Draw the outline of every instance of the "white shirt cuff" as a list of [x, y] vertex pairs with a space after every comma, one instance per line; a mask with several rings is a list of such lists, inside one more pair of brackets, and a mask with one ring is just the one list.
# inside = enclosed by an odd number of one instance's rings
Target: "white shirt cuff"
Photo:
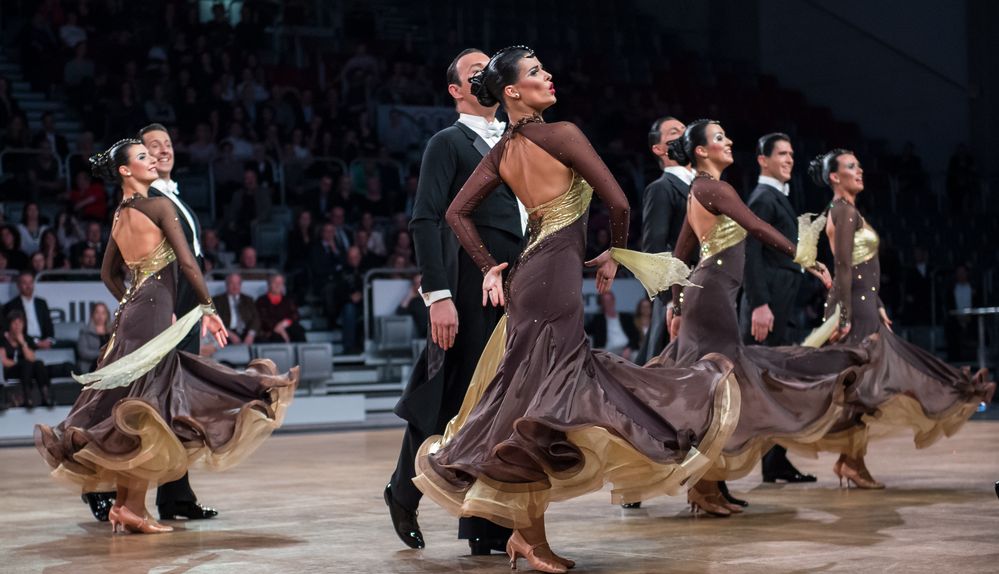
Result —
[[429, 307], [434, 303], [441, 300], [448, 299], [452, 297], [451, 291], [446, 289], [444, 290], [440, 290], [424, 293], [420, 290], [421, 295], [426, 306]]

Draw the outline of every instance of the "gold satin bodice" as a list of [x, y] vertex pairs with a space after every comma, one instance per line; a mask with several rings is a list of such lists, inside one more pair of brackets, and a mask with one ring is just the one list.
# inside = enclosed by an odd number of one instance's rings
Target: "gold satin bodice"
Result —
[[567, 191], [552, 200], [526, 210], [529, 216], [528, 227], [529, 242], [524, 252], [524, 256], [534, 249], [542, 240], [567, 227], [582, 217], [588, 208], [593, 194], [593, 189], [579, 174], [573, 171], [573, 178]]
[[862, 227], [854, 232], [854, 236], [852, 258], [852, 264], [855, 266], [866, 262], [874, 258], [878, 253], [879, 241], [879, 237], [872, 227], [864, 220], [862, 220]]
[[157, 273], [168, 265], [176, 260], [176, 255], [166, 238], [164, 238], [157, 247], [144, 258], [134, 262], [125, 262], [132, 273], [132, 281], [136, 288], [150, 276]]
[[701, 238], [700, 256], [702, 260], [717, 254], [737, 244], [745, 239], [747, 235], [746, 230], [728, 216], [724, 215], [718, 215], [715, 224], [707, 234]]

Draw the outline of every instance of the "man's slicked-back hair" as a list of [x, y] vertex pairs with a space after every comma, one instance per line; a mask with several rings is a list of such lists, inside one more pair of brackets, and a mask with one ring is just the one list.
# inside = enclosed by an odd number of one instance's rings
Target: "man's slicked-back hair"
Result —
[[785, 133], [779, 132], [775, 132], [759, 137], [757, 144], [757, 155], [768, 157], [773, 153], [773, 150], [777, 142], [784, 141], [791, 143], [791, 138]]
[[169, 130], [163, 125], [159, 123], [152, 123], [140, 129], [138, 133], [138, 137], [141, 141], [144, 136], [148, 133], [155, 131], [161, 131], [169, 134]]
[[651, 126], [648, 136], [648, 146], [650, 147], [659, 143], [661, 136], [661, 128], [663, 123], [672, 120], [679, 121], [675, 117], [667, 115], [668, 116], [663, 116], [656, 119]]
[[462, 86], [463, 80], [458, 73], [457, 69], [458, 61], [463, 57], [469, 54], [476, 53], [484, 53], [483, 50], [476, 48], [467, 48], [460, 52], [452, 61], [448, 67], [446, 72], [447, 82], [448, 85], [455, 85]]

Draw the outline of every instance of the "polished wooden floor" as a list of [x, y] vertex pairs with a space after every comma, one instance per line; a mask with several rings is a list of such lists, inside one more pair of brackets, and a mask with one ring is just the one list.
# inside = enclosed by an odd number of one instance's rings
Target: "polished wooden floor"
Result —
[[[0, 448], [0, 572], [90, 573], [94, 572], [135, 573], [418, 572], [507, 572], [504, 556], [470, 557], [466, 546], [455, 539], [455, 520], [428, 502], [419, 517], [429, 545], [424, 551], [404, 550], [392, 531], [380, 493], [393, 467], [401, 430], [381, 430], [317, 434], [287, 434], [273, 437], [249, 462], [224, 474], [193, 472], [193, 483], [203, 502], [218, 506], [222, 513], [216, 520], [179, 524], [177, 533], [162, 535], [111, 535], [108, 525], [94, 522], [80, 500], [51, 481], [39, 456], [32, 448]], [[746, 494], [753, 504], [744, 515], [723, 520], [690, 516], [680, 498], [660, 498], [630, 512], [610, 505], [605, 491], [551, 507], [548, 525], [554, 547], [580, 563], [575, 572], [629, 573], [648, 572], [704, 573], [849, 572], [999, 572], [999, 506], [991, 487], [999, 475], [999, 422], [970, 422], [957, 436], [920, 452], [903, 436], [876, 442], [868, 458], [873, 474], [889, 485], [885, 492], [840, 490], [830, 470], [833, 457], [797, 461], [802, 469], [820, 476], [815, 485], [763, 486], [757, 475], [732, 483], [732, 490]]]

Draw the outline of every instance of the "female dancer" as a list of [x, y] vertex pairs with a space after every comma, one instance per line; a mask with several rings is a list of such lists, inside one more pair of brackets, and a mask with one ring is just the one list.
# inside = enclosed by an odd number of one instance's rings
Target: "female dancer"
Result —
[[732, 164], [731, 143], [718, 121], [700, 120], [689, 125], [684, 134], [669, 145], [669, 156], [684, 165], [689, 161], [699, 172], [691, 186], [686, 217], [677, 242], [675, 256], [686, 260], [700, 242], [700, 261], [689, 279], [701, 288], [684, 289], [674, 285], [673, 304], [668, 310], [672, 342], [653, 363], [674, 366], [688, 365], [707, 352], [717, 352], [733, 360], [745, 408], [734, 433], [724, 448], [722, 463], [707, 473], [708, 480], [701, 481], [687, 494], [693, 510], [699, 509], [724, 517], [742, 508], [723, 494], [715, 480], [745, 476], [773, 443], [793, 438], [801, 442], [820, 439], [842, 410], [844, 381], [855, 376], [855, 369], [867, 358], [861, 349], [846, 348], [826, 353], [797, 347], [744, 346], [740, 338], [736, 310], [736, 296], [742, 282], [747, 231], [769, 248], [782, 251], [829, 285], [831, 281], [825, 266], [815, 262], [815, 242], [807, 238], [821, 233], [817, 225], [804, 225], [808, 217], [799, 218], [800, 235], [797, 247], [783, 235], [754, 215], [729, 184], [719, 181], [723, 169]]
[[[612, 502], [619, 504], [677, 491], [686, 483], [695, 481], [716, 456], [738, 417], [738, 398], [729, 360], [714, 354], [684, 369], [644, 369], [608, 353], [590, 350], [584, 330], [580, 282], [585, 244], [588, 205], [594, 192], [610, 207], [613, 247], [585, 265], [596, 267], [598, 292], [609, 291], [620, 260], [641, 255], [618, 249], [626, 244], [630, 209], [622, 191], [580, 130], [571, 123], [546, 124], [539, 115], [556, 101], [552, 78], [530, 49], [518, 46], [499, 51], [473, 80], [473, 91], [483, 105], [492, 106], [501, 99], [512, 126], [474, 171], [449, 208], [447, 218], [462, 245], [484, 273], [483, 304], [506, 305], [507, 312], [484, 351], [459, 415], [452, 421], [444, 436], [429, 439], [418, 454], [416, 484], [424, 493], [454, 514], [479, 516], [515, 529], [506, 547], [513, 566], [523, 556], [533, 568], [546, 572], [565, 572], [573, 563], [554, 554], [546, 543], [544, 515], [548, 503], [598, 489], [606, 482], [613, 482]], [[502, 269], [484, 248], [470, 214], [502, 180], [528, 208], [530, 241], [503, 285]], [[660, 255], [651, 270], [668, 275], [662, 263], [676, 260]]]
[[835, 259], [835, 281], [826, 304], [826, 328], [817, 330], [805, 343], [816, 346], [828, 341], [857, 346], [867, 339], [873, 359], [871, 366], [847, 390], [845, 411], [826, 437], [811, 445], [812, 449], [839, 452], [840, 456], [832, 469], [838, 477], [861, 488], [885, 488], [868, 472], [864, 459], [870, 436], [870, 426], [907, 426], [913, 429], [917, 448], [925, 448], [944, 435], [951, 436], [973, 414], [981, 400], [990, 401], [996, 385], [985, 381], [987, 373], [983, 370], [974, 375], [952, 367], [931, 354], [895, 335], [879, 294], [878, 235], [855, 207], [856, 196], [864, 190], [863, 170], [853, 152], [842, 149], [835, 149], [811, 161], [808, 172], [817, 185], [830, 187], [833, 192], [826, 229]]
[[[226, 344], [227, 332], [214, 310], [206, 285], [188, 245], [171, 202], [163, 198], [147, 198], [148, 187], [157, 177], [155, 157], [136, 139], [118, 141], [107, 153], [90, 158], [97, 176], [122, 183], [123, 199], [116, 213], [101, 275], [107, 287], [121, 303], [109, 338], [95, 372], [75, 378], [89, 387], [80, 395], [66, 419], [55, 428], [37, 424], [35, 434], [36, 447], [53, 469], [53, 476], [90, 492], [117, 487], [116, 502], [109, 514], [113, 529], [145, 533], [167, 532], [173, 529], [155, 522], [146, 513], [145, 498], [150, 482], [170, 482], [185, 474], [190, 463], [203, 457], [210, 468], [221, 469], [234, 465], [254, 450], [281, 422], [297, 383], [297, 368], [279, 377], [271, 361], [253, 361], [246, 372], [239, 372], [174, 348], [200, 320], [203, 334], [210, 331], [220, 345]], [[189, 279], [202, 305], [172, 324], [178, 270]], [[121, 267], [124, 262], [131, 270], [131, 282], [127, 289]]]

